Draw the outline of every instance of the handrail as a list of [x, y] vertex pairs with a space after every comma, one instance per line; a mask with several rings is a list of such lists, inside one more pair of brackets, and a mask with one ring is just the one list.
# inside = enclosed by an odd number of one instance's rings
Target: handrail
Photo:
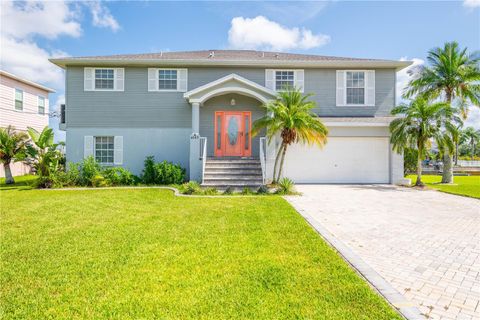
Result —
[[205, 164], [206, 164], [207, 154], [207, 138], [205, 137], [200, 137], [200, 159], [202, 162], [202, 183], [204, 182]]
[[265, 184], [266, 180], [266, 138], [264, 137], [260, 137], [259, 142], [259, 153], [261, 166], [262, 174], [262, 184]]

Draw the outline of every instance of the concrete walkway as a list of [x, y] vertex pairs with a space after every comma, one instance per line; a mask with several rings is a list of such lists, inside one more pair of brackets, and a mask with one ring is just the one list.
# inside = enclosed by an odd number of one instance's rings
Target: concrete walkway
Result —
[[[399, 308], [406, 310], [408, 318], [415, 319], [415, 305], [425, 318], [434, 319], [480, 319], [480, 200], [433, 191], [422, 191], [385, 185], [300, 185], [296, 188], [304, 194], [299, 197], [284, 197], [324, 236], [330, 237], [329, 241], [358, 269], [363, 268], [369, 274], [363, 275], [380, 290], [391, 294], [391, 302]], [[400, 293], [405, 299], [403, 303], [395, 293]], [[365, 264], [358, 268], [354, 263]]]

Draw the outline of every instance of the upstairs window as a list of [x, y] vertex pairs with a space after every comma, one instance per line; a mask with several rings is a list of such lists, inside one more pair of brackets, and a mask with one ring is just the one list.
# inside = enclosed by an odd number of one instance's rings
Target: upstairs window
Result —
[[294, 88], [295, 84], [295, 78], [294, 71], [288, 71], [279, 70], [275, 71], [275, 87], [276, 91], [279, 91], [286, 90], [289, 88]]
[[115, 75], [114, 69], [95, 69], [95, 89], [108, 90], [114, 90], [114, 73]]
[[160, 71], [159, 69], [159, 90], [177, 90], [177, 70], [165, 70], [161, 69]]
[[15, 89], [15, 110], [20, 111], [24, 110], [23, 109], [23, 91], [19, 89]]
[[94, 146], [94, 151], [95, 159], [98, 163], [103, 164], [114, 164], [114, 136], [98, 136], [93, 138], [95, 139]]
[[365, 105], [365, 72], [361, 71], [346, 72], [346, 101], [347, 105], [351, 104], [352, 105]]
[[40, 96], [38, 98], [38, 114], [43, 115], [45, 114], [45, 98]]

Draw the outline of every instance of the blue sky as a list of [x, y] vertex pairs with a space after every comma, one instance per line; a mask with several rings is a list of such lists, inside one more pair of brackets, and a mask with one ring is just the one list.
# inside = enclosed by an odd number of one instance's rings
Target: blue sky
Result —
[[[392, 59], [415, 59], [416, 63], [423, 63], [428, 50], [447, 41], [455, 40], [472, 51], [480, 49], [480, 0], [467, 0], [462, 1], [347, 1], [313, 2], [200, 2], [119, 1], [103, 2], [66, 2], [60, 1], [40, 3], [35, 2], [23, 3], [2, 2], [2, 31], [1, 56], [2, 68], [54, 88], [58, 93], [51, 95], [51, 106], [55, 106], [62, 101], [64, 92], [63, 73], [47, 61], [48, 57], [64, 56], [99, 55], [206, 49], [225, 49], [229, 48], [274, 50], [313, 54]], [[468, 124], [480, 123], [480, 112], [474, 110]], [[398, 75], [399, 87], [408, 80], [404, 71]], [[57, 119], [51, 119], [51, 125], [57, 128]], [[49, 21], [40, 25], [34, 21]]]

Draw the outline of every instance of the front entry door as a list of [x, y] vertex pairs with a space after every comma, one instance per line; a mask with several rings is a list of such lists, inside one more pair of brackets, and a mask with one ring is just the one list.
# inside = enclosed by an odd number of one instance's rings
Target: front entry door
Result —
[[244, 157], [251, 156], [251, 112], [245, 111], [219, 111], [215, 113], [215, 156]]

